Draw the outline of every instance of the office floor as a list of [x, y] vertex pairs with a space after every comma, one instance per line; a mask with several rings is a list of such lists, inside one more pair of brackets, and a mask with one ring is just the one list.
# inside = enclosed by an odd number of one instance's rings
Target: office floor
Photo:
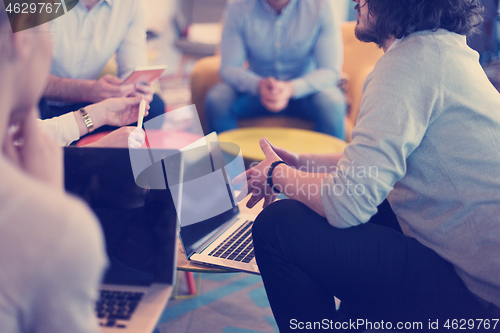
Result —
[[[179, 333], [212, 332], [237, 333], [279, 332], [270, 308], [260, 276], [243, 273], [222, 273], [220, 274], [202, 274], [201, 292], [198, 297], [186, 300], [177, 300], [171, 299], [159, 321], [158, 330], [162, 333], [168, 333], [172, 332]], [[187, 293], [187, 288], [184, 279], [184, 273], [180, 273], [179, 293]]]

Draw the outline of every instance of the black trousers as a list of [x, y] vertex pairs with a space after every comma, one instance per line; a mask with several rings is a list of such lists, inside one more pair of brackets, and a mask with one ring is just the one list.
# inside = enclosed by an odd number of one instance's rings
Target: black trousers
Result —
[[[328, 224], [327, 220], [299, 202], [291, 200], [281, 200], [267, 207], [256, 219], [253, 229], [253, 238], [256, 257], [273, 313], [281, 332], [296, 331], [303, 326], [319, 330], [324, 328], [358, 331], [380, 328], [380, 321], [390, 322], [393, 330], [404, 331], [412, 324], [411, 332], [424, 332], [438, 320], [439, 329], [428, 330], [435, 332], [450, 331], [444, 327], [447, 319], [492, 319], [492, 315], [465, 286], [451, 264], [414, 239], [407, 237], [402, 233], [396, 218], [386, 200], [380, 207], [377, 214], [366, 224], [345, 229], [336, 228]], [[334, 295], [341, 300], [340, 312], [342, 316], [336, 318]], [[360, 320], [365, 320], [366, 325], [345, 325]], [[467, 331], [480, 332], [481, 328]], [[495, 331], [500, 330], [499, 322]]]
[[[48, 105], [46, 100], [42, 98], [39, 104], [40, 114], [41, 119], [46, 119], [54, 117], [60, 116], [69, 112], [77, 111], [82, 108], [91, 104], [86, 102], [79, 103], [75, 103], [62, 106], [58, 106]], [[154, 94], [153, 99], [150, 104], [149, 114], [144, 118], [144, 122], [154, 118], [165, 113], [165, 104], [161, 98], [158, 94]], [[111, 131], [116, 129], [119, 127], [104, 125], [92, 132], [95, 133], [107, 131]], [[130, 125], [135, 126], [138, 124], [136, 123]]]

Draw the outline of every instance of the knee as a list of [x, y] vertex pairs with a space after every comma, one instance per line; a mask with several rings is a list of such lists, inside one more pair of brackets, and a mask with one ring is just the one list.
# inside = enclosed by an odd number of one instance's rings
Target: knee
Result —
[[234, 89], [228, 85], [224, 83], [219, 83], [211, 88], [206, 97], [205, 102], [205, 108], [208, 113], [224, 113], [228, 112], [231, 106], [234, 102], [236, 98], [236, 93]]
[[346, 112], [346, 103], [345, 98], [342, 92], [337, 88], [330, 88], [320, 92], [313, 96], [312, 101], [314, 107], [323, 113], [333, 114], [340, 117], [340, 116], [344, 117]]
[[306, 216], [307, 212], [311, 212], [309, 208], [303, 204], [295, 200], [286, 199], [277, 201], [267, 207], [259, 214], [254, 223], [253, 230], [253, 238], [255, 246], [259, 246], [262, 244], [278, 244], [284, 241], [287, 235], [292, 235], [296, 225], [302, 223], [301, 216]]

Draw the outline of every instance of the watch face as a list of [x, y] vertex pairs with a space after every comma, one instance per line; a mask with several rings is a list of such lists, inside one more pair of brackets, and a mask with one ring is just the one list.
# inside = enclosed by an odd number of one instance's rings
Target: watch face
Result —
[[92, 121], [89, 115], [84, 108], [83, 108], [79, 110], [81, 114], [85, 124], [88, 130], [88, 133], [90, 133], [94, 130], [94, 126]]

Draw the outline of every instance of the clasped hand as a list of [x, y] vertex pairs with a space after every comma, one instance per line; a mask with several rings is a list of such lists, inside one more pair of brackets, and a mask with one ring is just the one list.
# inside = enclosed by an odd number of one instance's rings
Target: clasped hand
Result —
[[293, 87], [291, 82], [279, 81], [272, 77], [267, 77], [269, 78], [262, 79], [259, 84], [259, 93], [261, 101], [265, 108], [271, 112], [277, 113], [285, 109], [288, 105], [290, 99], [293, 95]]

